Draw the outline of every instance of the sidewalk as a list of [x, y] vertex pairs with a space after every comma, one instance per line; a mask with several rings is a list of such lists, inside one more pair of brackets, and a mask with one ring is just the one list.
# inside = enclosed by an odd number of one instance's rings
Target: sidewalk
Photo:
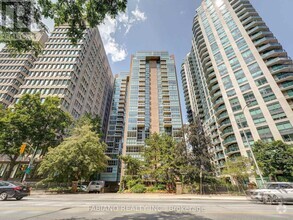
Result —
[[91, 196], [89, 197], [95, 196], [102, 199], [142, 199], [140, 198], [147, 199], [166, 199], [187, 200], [239, 200], [239, 201], [248, 199], [244, 196], [238, 196], [222, 194], [223, 195], [206, 195], [188, 194], [184, 194], [176, 195], [178, 194], [158, 193], [141, 193], [143, 194], [137, 193], [110, 193], [90, 194], [86, 193], [66, 194], [60, 194], [48, 193], [43, 190], [35, 190], [31, 191], [31, 197], [36, 195], [40, 196], [44, 195], [48, 196], [52, 195], [53, 196], [61, 196], [65, 195], [69, 196], [85, 198]]

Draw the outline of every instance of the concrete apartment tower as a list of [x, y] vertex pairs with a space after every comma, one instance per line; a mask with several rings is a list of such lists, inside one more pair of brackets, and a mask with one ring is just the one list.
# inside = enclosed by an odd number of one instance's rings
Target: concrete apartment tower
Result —
[[195, 16], [193, 24], [193, 35], [191, 52], [187, 56], [182, 66], [181, 72], [189, 120], [193, 122], [196, 116], [200, 118], [207, 132], [211, 136], [213, 143], [214, 162], [218, 169], [218, 175], [224, 166], [227, 158], [241, 155], [249, 157], [254, 141], [261, 140], [265, 141], [280, 140], [289, 143], [293, 143], [293, 63], [286, 52], [258, 14], [248, 0], [203, 0]]
[[[29, 70], [33, 67], [33, 64], [36, 59], [35, 55], [31, 52], [27, 52], [22, 54], [16, 54], [8, 48], [4, 47], [0, 53], [0, 103], [5, 107], [7, 107], [14, 102], [15, 95], [19, 92], [21, 86], [24, 82], [25, 77], [29, 74]], [[45, 45], [45, 43], [48, 39], [48, 35], [44, 32], [35, 32], [33, 37], [35, 41], [40, 43], [41, 47]]]
[[35, 62], [33, 67], [25, 79], [25, 83], [21, 87], [21, 92], [17, 95], [18, 99], [22, 94], [31, 94], [40, 93], [42, 98], [54, 95], [62, 98], [62, 108], [70, 113], [74, 118], [78, 118], [85, 113], [89, 113], [93, 115], [99, 115], [102, 121], [102, 131], [106, 133], [113, 89], [114, 78], [112, 74], [100, 35], [97, 28], [86, 30], [82, 39], [75, 45], [72, 44], [66, 34], [68, 26], [60, 26], [55, 28], [48, 40], [42, 53]]
[[131, 58], [131, 68], [129, 76], [127, 99], [127, 107], [126, 111], [124, 132], [123, 155], [130, 155], [136, 158], [142, 158], [141, 153], [145, 145], [144, 141], [152, 133], [167, 133], [175, 138], [179, 138], [179, 131], [182, 126], [181, 110], [178, 89], [176, 72], [174, 56], [170, 56], [167, 52], [138, 52]]
[[115, 185], [112, 186], [117, 186], [117, 184], [120, 180], [121, 166], [118, 156], [122, 154], [123, 141], [124, 135], [125, 120], [126, 110], [126, 99], [128, 90], [129, 76], [129, 72], [123, 72], [115, 76], [114, 91], [113, 90], [112, 102], [107, 133], [106, 134], [106, 139], [105, 139], [107, 146], [106, 155], [112, 158], [108, 162], [108, 166], [105, 172], [100, 174], [100, 179], [108, 182], [109, 186], [111, 182]]

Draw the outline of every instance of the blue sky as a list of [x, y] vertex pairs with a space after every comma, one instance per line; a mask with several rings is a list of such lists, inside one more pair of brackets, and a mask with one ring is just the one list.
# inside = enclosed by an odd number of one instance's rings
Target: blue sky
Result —
[[[184, 101], [180, 77], [180, 66], [185, 56], [189, 51], [191, 47], [192, 30], [191, 32], [193, 18], [195, 14], [195, 10], [200, 4], [201, 0], [129, 0], [126, 14], [128, 19], [117, 18], [115, 25], [108, 19], [100, 29], [105, 44], [113, 74], [123, 71], [128, 71], [130, 67], [130, 57], [137, 51], [163, 50], [175, 55], [181, 98], [181, 103], [184, 122], [186, 122], [186, 118]], [[293, 19], [293, 0], [251, 0], [251, 2], [272, 31], [290, 55], [293, 56], [293, 27], [292, 23]], [[112, 42], [110, 47], [106, 47], [109, 33], [109, 26], [115, 26], [114, 32], [110, 33]], [[127, 25], [131, 19], [130, 30]], [[107, 29], [106, 36], [104, 30]], [[117, 48], [113, 47], [116, 44]]]
[[[193, 18], [195, 14], [195, 10], [200, 4], [201, 0], [128, 0], [128, 7], [126, 13], [119, 15], [115, 20], [107, 18], [104, 24], [100, 26], [100, 30], [112, 70], [113, 74], [125, 71], [129, 71], [131, 55], [138, 51], [152, 51], [150, 50], [166, 51], [175, 55], [181, 98], [181, 103], [184, 121], [186, 121], [185, 107], [180, 77], [180, 69], [182, 61], [191, 48], [192, 30], [191, 32]], [[293, 7], [293, 0], [251, 0], [251, 2], [256, 9], [288, 53], [293, 57], [293, 15], [292, 11]], [[51, 30], [53, 26], [53, 22], [47, 22]]]

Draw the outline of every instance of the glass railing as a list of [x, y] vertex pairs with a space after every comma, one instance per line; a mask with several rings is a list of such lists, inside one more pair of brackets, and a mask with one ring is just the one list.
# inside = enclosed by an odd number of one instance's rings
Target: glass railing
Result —
[[239, 150], [239, 148], [237, 147], [232, 147], [225, 150], [226, 155], [227, 154], [233, 152], [238, 152]]
[[237, 140], [235, 139], [237, 138], [233, 137], [231, 138], [225, 139], [223, 142], [223, 144], [226, 144]]

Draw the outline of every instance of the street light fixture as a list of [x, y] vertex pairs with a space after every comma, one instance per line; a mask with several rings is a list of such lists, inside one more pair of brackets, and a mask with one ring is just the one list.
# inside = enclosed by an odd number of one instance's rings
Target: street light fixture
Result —
[[[252, 158], [256, 167], [257, 173], [260, 177], [262, 183], [264, 186], [264, 180], [261, 172], [258, 165], [254, 154], [249, 141], [245, 131], [244, 130], [244, 126], [243, 128], [242, 123], [240, 119], [239, 122], [238, 120], [241, 129], [244, 135], [245, 139], [246, 143], [247, 142]], [[246, 104], [244, 108], [242, 109], [242, 113], [244, 116], [245, 118], [244, 112], [245, 108], [249, 106], [248, 105], [251, 103], [247, 103], [249, 104]]]

